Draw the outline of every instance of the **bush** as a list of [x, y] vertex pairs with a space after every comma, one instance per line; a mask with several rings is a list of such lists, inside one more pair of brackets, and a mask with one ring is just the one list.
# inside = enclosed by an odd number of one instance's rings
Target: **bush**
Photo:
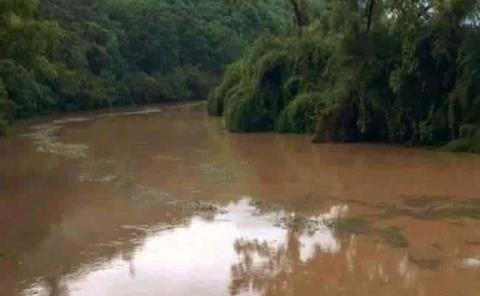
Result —
[[224, 112], [224, 107], [225, 101], [229, 95], [235, 88], [240, 82], [242, 73], [241, 72], [241, 64], [242, 63], [238, 62], [227, 66], [225, 73], [221, 82], [217, 87], [213, 88], [210, 92], [208, 96], [207, 105], [208, 114], [211, 116], [223, 116]]
[[209, 94], [208, 110], [210, 115], [224, 115], [227, 129], [234, 132], [249, 131], [271, 131], [275, 129], [276, 123], [281, 113], [290, 100], [284, 93], [284, 85], [292, 70], [292, 58], [289, 54], [292, 44], [281, 42], [281, 39], [274, 37], [266, 37], [257, 41], [246, 53], [240, 61], [229, 66], [221, 84]]
[[286, 107], [281, 113], [277, 122], [277, 131], [281, 132], [298, 133], [307, 133], [312, 134], [314, 131], [316, 121], [315, 110], [315, 106], [319, 99], [319, 93], [306, 93], [297, 95]]
[[269, 111], [258, 104], [258, 102], [252, 98], [248, 97], [241, 99], [237, 99], [234, 95], [226, 107], [225, 116], [226, 128], [232, 132], [254, 132], [269, 131], [273, 130], [274, 122]]

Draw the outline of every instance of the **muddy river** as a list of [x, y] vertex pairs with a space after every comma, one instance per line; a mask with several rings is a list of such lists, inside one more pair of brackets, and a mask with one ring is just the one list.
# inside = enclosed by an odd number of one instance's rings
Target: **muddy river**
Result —
[[313, 145], [307, 136], [264, 134], [228, 134], [219, 119], [206, 117], [204, 106], [191, 104], [179, 106], [159, 106], [52, 117], [20, 122], [12, 129], [10, 137], [0, 139], [0, 295], [76, 296], [241, 295], [291, 296], [316, 295], [421, 295], [479, 295], [480, 287], [480, 156], [453, 154], [378, 145], [352, 144]]

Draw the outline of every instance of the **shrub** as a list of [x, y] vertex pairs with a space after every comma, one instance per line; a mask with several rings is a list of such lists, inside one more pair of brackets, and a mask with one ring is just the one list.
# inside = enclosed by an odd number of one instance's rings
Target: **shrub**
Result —
[[281, 113], [277, 122], [277, 130], [281, 132], [300, 133], [313, 133], [315, 126], [316, 119], [315, 112], [315, 105], [319, 98], [319, 93], [304, 93], [296, 96], [286, 107]]

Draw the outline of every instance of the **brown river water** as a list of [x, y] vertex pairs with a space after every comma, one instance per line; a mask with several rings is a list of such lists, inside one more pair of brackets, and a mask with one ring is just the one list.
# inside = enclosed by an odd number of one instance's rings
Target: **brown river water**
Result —
[[239, 295], [363, 295], [367, 296], [394, 295], [480, 295], [480, 156], [453, 154], [378, 145], [355, 144], [343, 145], [313, 145], [308, 136], [264, 134], [232, 134], [225, 132], [220, 119], [206, 117], [203, 105], [168, 105], [36, 119], [17, 123], [8, 138], [0, 139], [0, 295], [76, 296]]

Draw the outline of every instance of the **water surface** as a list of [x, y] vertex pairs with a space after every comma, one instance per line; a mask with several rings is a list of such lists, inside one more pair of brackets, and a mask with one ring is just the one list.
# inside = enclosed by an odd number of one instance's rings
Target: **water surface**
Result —
[[126, 296], [131, 295], [453, 295], [477, 295], [480, 286], [480, 156], [451, 154], [377, 145], [312, 145], [308, 136], [263, 134], [230, 134], [225, 132], [219, 119], [207, 117], [202, 105], [160, 106], [36, 119], [19, 123], [8, 138], [0, 139], [0, 295]]

